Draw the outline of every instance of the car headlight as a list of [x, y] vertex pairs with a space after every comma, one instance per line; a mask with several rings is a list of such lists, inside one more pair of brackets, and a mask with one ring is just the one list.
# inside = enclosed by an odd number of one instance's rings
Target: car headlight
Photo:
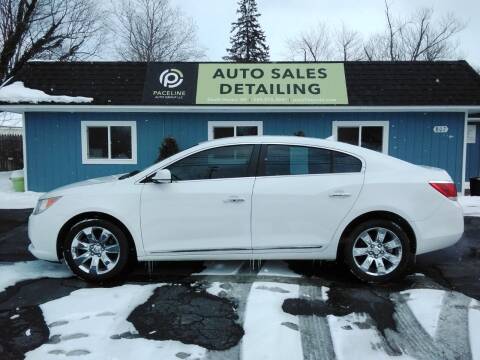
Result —
[[58, 201], [61, 197], [62, 196], [57, 196], [59, 197], [53, 197], [41, 199], [39, 199], [35, 208], [33, 212], [34, 215], [40, 214], [46, 210]]

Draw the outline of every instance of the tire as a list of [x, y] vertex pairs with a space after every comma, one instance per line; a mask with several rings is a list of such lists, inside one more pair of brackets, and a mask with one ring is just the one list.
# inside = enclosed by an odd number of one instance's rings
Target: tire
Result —
[[351, 271], [357, 278], [365, 282], [379, 284], [394, 281], [404, 277], [413, 261], [414, 257], [411, 251], [411, 243], [407, 234], [399, 224], [392, 220], [378, 219], [367, 221], [356, 226], [347, 236], [345, 240], [343, 252], [344, 260]]
[[120, 279], [125, 273], [128, 268], [129, 261], [131, 256], [129, 242], [125, 233], [117, 226], [109, 221], [96, 219], [82, 221], [73, 226], [68, 233], [63, 244], [63, 253], [65, 261], [74, 274], [86, 281], [97, 283], [105, 283]]

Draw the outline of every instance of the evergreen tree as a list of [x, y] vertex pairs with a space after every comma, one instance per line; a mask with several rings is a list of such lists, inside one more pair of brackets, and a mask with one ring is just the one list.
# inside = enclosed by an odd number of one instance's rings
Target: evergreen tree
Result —
[[257, 8], [256, 0], [238, 0], [239, 9], [237, 11], [240, 15], [237, 22], [232, 23], [232, 35], [230, 39], [231, 44], [231, 48], [227, 49], [227, 56], [223, 57], [223, 60], [237, 62], [264, 62], [269, 60], [269, 48], [266, 44], [266, 38], [264, 32], [259, 23], [258, 18], [261, 16]]
[[177, 143], [174, 137], [168, 136], [169, 137], [165, 137], [159, 149], [159, 154], [157, 159], [156, 162], [159, 162], [179, 152], [178, 144]]

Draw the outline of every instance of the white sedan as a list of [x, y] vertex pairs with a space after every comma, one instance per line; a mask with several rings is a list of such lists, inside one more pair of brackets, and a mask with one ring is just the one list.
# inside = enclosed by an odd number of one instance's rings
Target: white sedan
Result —
[[458, 241], [464, 230], [462, 209], [456, 200], [457, 190], [450, 176], [443, 170], [418, 166], [367, 149], [332, 141], [299, 137], [259, 136], [222, 139], [204, 143], [179, 153], [140, 172], [89, 180], [59, 188], [42, 196], [29, 220], [30, 250], [37, 258], [52, 261], [65, 261], [75, 274], [88, 281], [104, 282], [123, 276], [131, 261], [263, 259], [342, 259], [357, 277], [364, 281], [378, 283], [397, 279], [406, 273], [416, 255], [447, 247]]

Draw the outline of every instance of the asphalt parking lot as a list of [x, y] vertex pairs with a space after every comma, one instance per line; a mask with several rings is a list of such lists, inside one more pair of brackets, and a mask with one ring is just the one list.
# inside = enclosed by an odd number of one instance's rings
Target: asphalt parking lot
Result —
[[[480, 218], [469, 217], [465, 219], [466, 231], [461, 241], [451, 248], [418, 257], [410, 276], [401, 282], [384, 286], [369, 286], [358, 282], [338, 264], [312, 261], [259, 262], [178, 262], [139, 264], [123, 283], [113, 284], [106, 288], [98, 288], [65, 274], [64, 267], [36, 261], [27, 251], [26, 223], [30, 210], [0, 210], [0, 267], [0, 277], [6, 266], [34, 266], [46, 275], [32, 276], [0, 291], [0, 359], [59, 359], [75, 357], [81, 359], [126, 359], [132, 356], [139, 358], [186, 359], [206, 358], [211, 359], [336, 359], [394, 358], [443, 359], [470, 359], [480, 356], [480, 350], [472, 339], [480, 336], [480, 328], [472, 322], [480, 316], [480, 270]], [[422, 318], [422, 312], [430, 314]]]

